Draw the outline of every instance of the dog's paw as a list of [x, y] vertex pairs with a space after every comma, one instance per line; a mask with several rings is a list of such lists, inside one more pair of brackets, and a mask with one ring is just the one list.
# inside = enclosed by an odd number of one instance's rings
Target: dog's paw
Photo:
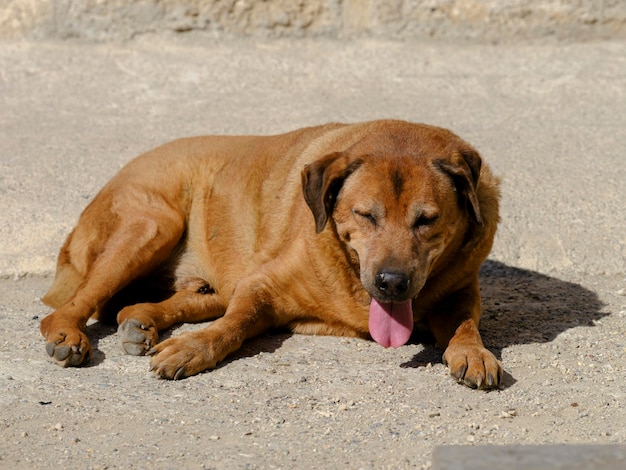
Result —
[[498, 387], [502, 378], [503, 370], [501, 364], [491, 352], [483, 347], [476, 346], [451, 345], [445, 350], [443, 358], [445, 364], [449, 366], [450, 374], [457, 379], [457, 381], [471, 388], [484, 389], [492, 389]]
[[153, 325], [143, 323], [139, 320], [134, 318], [128, 318], [121, 323], [118, 328], [118, 341], [120, 346], [127, 354], [140, 356], [145, 354], [157, 343], [158, 337], [157, 328]]
[[71, 366], [76, 367], [88, 362], [92, 354], [92, 347], [86, 335], [79, 330], [69, 330], [66, 332], [57, 332], [46, 336], [46, 350], [49, 356], [56, 362], [63, 367]]
[[217, 362], [213, 357], [210, 345], [204, 340], [191, 333], [186, 333], [177, 337], [168, 339], [158, 344], [145, 354], [153, 356], [151, 360], [151, 371], [161, 378], [177, 380], [197, 374], [208, 369], [214, 368]]

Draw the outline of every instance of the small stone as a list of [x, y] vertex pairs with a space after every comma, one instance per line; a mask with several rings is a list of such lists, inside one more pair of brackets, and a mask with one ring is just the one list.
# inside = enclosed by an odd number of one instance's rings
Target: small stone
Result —
[[54, 427], [55, 430], [59, 431], [63, 429], [63, 425], [60, 423], [56, 423]]

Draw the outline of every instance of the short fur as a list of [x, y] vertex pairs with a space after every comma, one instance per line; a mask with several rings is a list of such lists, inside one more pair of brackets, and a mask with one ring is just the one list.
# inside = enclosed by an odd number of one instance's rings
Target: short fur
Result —
[[[470, 387], [491, 388], [498, 386], [503, 371], [498, 361], [483, 345], [478, 329], [481, 307], [478, 279], [479, 267], [490, 251], [498, 220], [498, 182], [471, 146], [446, 129], [398, 121], [376, 121], [357, 124], [333, 124], [303, 129], [277, 136], [212, 136], [180, 139], [157, 148], [128, 163], [88, 205], [60, 252], [55, 280], [43, 301], [57, 310], [41, 321], [48, 354], [63, 366], [81, 366], [93, 351], [84, 330], [88, 319], [117, 312], [119, 341], [128, 354], [150, 354], [152, 370], [162, 378], [179, 379], [210, 369], [250, 338], [276, 327], [286, 327], [297, 333], [369, 337], [368, 320], [371, 299], [394, 304], [412, 299], [414, 321], [427, 325], [442, 348], [452, 375]], [[178, 323], [214, 320], [208, 327], [157, 343], [158, 332]], [[400, 279], [391, 288], [380, 279]]]

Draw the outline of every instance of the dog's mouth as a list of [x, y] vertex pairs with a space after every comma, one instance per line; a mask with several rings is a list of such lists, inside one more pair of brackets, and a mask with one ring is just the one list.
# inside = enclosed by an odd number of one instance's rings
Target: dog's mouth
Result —
[[377, 343], [386, 348], [391, 347], [397, 348], [405, 344], [409, 339], [411, 335], [413, 327], [413, 318], [412, 299], [401, 302], [383, 302], [372, 298], [369, 311], [369, 330], [372, 337]]

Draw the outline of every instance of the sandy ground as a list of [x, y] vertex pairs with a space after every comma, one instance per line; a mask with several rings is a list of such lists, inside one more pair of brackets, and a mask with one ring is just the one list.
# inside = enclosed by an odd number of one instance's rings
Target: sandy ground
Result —
[[[429, 468], [434, 446], [448, 445], [581, 443], [626, 444], [626, 242], [625, 238], [626, 46], [622, 41], [581, 44], [482, 46], [356, 42], [186, 44], [146, 40], [115, 45], [0, 43], [0, 441], [0, 468]], [[177, 136], [213, 133], [270, 133], [328, 121], [357, 121], [381, 117], [395, 117], [449, 127], [474, 144], [504, 181], [501, 228], [492, 254], [481, 275], [485, 311], [481, 328], [486, 345], [503, 361], [506, 372], [502, 388], [488, 393], [466, 389], [449, 377], [436, 347], [417, 343], [388, 351], [368, 341], [342, 338], [297, 336], [278, 332], [252, 341], [217, 370], [177, 382], [158, 380], [148, 371], [148, 359], [126, 356], [117, 348], [115, 330], [95, 323], [88, 327], [96, 355], [88, 367], [62, 370], [46, 358], [38, 321], [50, 311], [39, 302], [50, 283], [57, 251], [85, 204], [120, 166], [138, 153]], [[203, 325], [185, 325], [166, 334], [171, 336]]]

